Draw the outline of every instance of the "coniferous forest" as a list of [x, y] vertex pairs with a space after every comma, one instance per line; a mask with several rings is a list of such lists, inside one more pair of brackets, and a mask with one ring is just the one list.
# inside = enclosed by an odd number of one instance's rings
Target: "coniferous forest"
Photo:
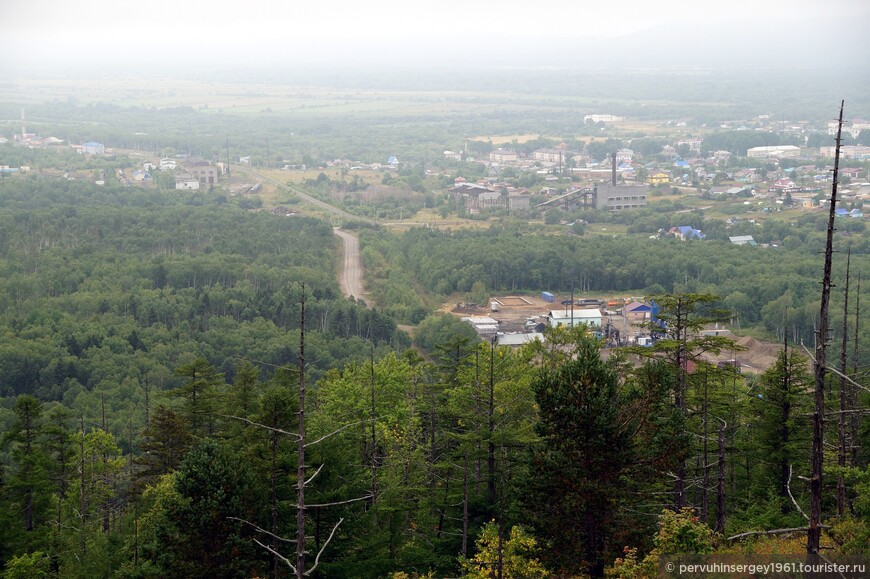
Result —
[[[0, 414], [2, 474], [0, 481], [0, 560], [4, 577], [438, 577], [655, 576], [660, 555], [687, 553], [757, 554], [803, 552], [809, 491], [812, 376], [805, 350], [795, 343], [813, 332], [808, 308], [777, 326], [779, 311], [763, 307], [781, 295], [810, 301], [818, 259], [798, 251], [779, 261], [715, 246], [652, 247], [606, 238], [580, 239], [556, 246], [552, 237], [504, 230], [453, 235], [419, 230], [399, 236], [363, 231], [364, 254], [374, 287], [387, 288], [376, 264], [393, 263], [395, 296], [410, 295], [408, 279], [436, 294], [467, 290], [472, 280], [485, 279], [487, 286], [528, 292], [597, 270], [589, 290], [648, 287], [657, 293], [666, 325], [654, 349], [613, 351], [603, 360], [596, 338], [580, 330], [551, 332], [547, 341], [516, 349], [495, 346], [434, 315], [419, 324], [416, 349], [395, 321], [423, 308], [418, 300], [390, 313], [341, 296], [336, 279], [339, 246], [328, 223], [311, 218], [246, 211], [219, 193], [170, 193], [34, 178], [0, 183]], [[828, 441], [842, 428], [847, 446], [825, 452], [823, 544], [835, 555], [866, 555], [870, 532], [870, 428], [863, 353], [857, 345], [844, 354], [846, 380], [829, 373]], [[745, 318], [792, 342], [770, 369], [757, 376], [701, 362], [702, 353], [735, 348], [726, 338], [698, 337], [694, 330], [723, 316], [717, 289], [746, 295]], [[866, 344], [860, 313], [847, 326]], [[464, 268], [449, 268], [450, 260], [465, 251]], [[686, 254], [679, 260], [664, 258], [667, 249]], [[640, 267], [666, 261], [667, 268]]]

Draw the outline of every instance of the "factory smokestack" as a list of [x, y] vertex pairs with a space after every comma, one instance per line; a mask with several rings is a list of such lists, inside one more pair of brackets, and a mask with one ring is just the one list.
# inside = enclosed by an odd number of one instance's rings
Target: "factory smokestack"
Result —
[[617, 184], [617, 154], [615, 151], [612, 155], [612, 185], [615, 187]]

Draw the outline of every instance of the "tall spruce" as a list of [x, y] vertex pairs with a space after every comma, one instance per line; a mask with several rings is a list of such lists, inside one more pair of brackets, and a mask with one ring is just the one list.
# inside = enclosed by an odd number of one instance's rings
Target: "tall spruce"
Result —
[[539, 536], [548, 540], [551, 545], [549, 556], [554, 566], [569, 574], [583, 570], [597, 576], [603, 572], [608, 536], [612, 532], [621, 492], [620, 478], [634, 459], [634, 450], [624, 402], [618, 391], [618, 380], [614, 364], [602, 361], [595, 340], [581, 337], [576, 358], [553, 370], [544, 370], [532, 385], [540, 411], [540, 420], [536, 427], [542, 443], [534, 450], [530, 467], [532, 474], [525, 502], [529, 516], [534, 522]]

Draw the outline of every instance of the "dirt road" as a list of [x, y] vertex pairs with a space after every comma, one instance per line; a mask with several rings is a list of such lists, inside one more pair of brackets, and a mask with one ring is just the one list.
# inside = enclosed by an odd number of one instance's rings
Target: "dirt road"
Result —
[[359, 250], [359, 244], [358, 239], [354, 236], [335, 227], [333, 232], [344, 241], [344, 254], [343, 265], [340, 274], [340, 285], [343, 293], [347, 296], [353, 296], [358, 299], [362, 299], [368, 305], [368, 301], [363, 297], [364, 293], [362, 281], [362, 275], [363, 273]]

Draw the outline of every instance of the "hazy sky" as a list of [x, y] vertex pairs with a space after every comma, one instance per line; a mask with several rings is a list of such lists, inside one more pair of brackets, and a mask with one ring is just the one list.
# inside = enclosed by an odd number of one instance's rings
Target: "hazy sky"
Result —
[[[690, 27], [741, 20], [774, 30], [795, 22], [811, 23], [827, 16], [870, 26], [870, 3], [865, 0], [729, 0], [722, 2], [691, 0], [624, 0], [617, 2], [574, 0], [486, 0], [444, 0], [420, 2], [411, 0], [335, 0], [329, 1], [203, 0], [5, 0], [0, 21], [0, 58], [17, 62], [19, 66], [32, 62], [85, 62], [97, 64], [133, 59], [140, 62], [164, 59], [189, 61], [265, 59], [290, 62], [296, 59], [340, 59], [381, 52], [394, 61], [443, 51], [458, 54], [465, 46], [467, 51], [494, 54], [530, 39], [579, 39], [620, 37], [655, 27], [668, 28], [677, 36]], [[764, 39], [747, 38], [748, 43]], [[807, 37], [796, 42], [812, 42]]]

